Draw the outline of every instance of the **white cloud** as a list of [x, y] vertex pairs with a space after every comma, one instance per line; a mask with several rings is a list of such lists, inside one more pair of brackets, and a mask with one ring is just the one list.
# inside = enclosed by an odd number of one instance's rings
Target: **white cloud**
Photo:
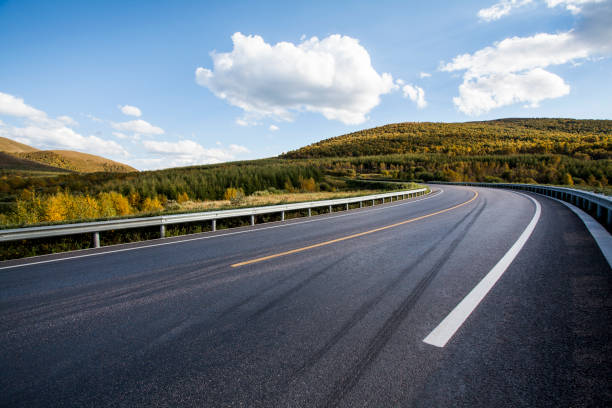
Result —
[[6, 137], [13, 139], [26, 144], [47, 149], [63, 149], [76, 150], [95, 154], [128, 156], [127, 151], [114, 141], [109, 141], [93, 135], [87, 136], [83, 136], [79, 134], [72, 129], [62, 125], [47, 125], [43, 126], [33, 124], [23, 127], [13, 127], [5, 131]]
[[124, 106], [118, 105], [119, 108], [123, 114], [130, 116], [140, 117], [142, 114], [141, 110], [137, 107], [128, 105], [122, 105]]
[[466, 78], [470, 78], [497, 73], [508, 73], [566, 63], [575, 59], [586, 58], [592, 51], [576, 40], [575, 32], [570, 31], [558, 34], [541, 33], [530, 37], [516, 37], [508, 38], [491, 46], [482, 49], [472, 54], [465, 54], [455, 57], [451, 63], [445, 64], [440, 68], [444, 71], [466, 70]]
[[606, 0], [544, 0], [549, 8], [560, 6], [564, 6], [569, 11], [574, 14], [580, 13], [582, 10], [582, 6], [591, 3], [600, 3]]
[[281, 120], [291, 120], [293, 112], [308, 111], [320, 113], [328, 119], [338, 120], [347, 124], [356, 124], [364, 122], [369, 111], [380, 103], [380, 96], [396, 89], [391, 75], [386, 73], [379, 75], [372, 66], [369, 54], [358, 40], [347, 36], [331, 35], [321, 40], [316, 37], [301, 41], [298, 45], [288, 42], [281, 42], [271, 46], [259, 36], [246, 36], [238, 32], [232, 36], [234, 48], [230, 53], [212, 53], [214, 70], [200, 67], [195, 72], [197, 83], [208, 88], [218, 97], [256, 117], [268, 116]]
[[28, 118], [32, 120], [43, 118], [47, 118], [45, 113], [26, 104], [23, 99], [16, 97], [12, 95], [0, 92], [0, 115]]
[[612, 36], [612, 7], [608, 4], [594, 4], [584, 7], [582, 19], [575, 29], [555, 34], [542, 33], [527, 37], [516, 37], [508, 38], [470, 54], [456, 56], [450, 63], [442, 64], [440, 68], [443, 72], [464, 71], [463, 82], [459, 88], [459, 96], [452, 99], [459, 110], [470, 115], [477, 115], [495, 108], [516, 103], [524, 103], [528, 106], [537, 106], [543, 99], [556, 98], [569, 94], [570, 88], [562, 78], [543, 69], [552, 66], [566, 64], [605, 54], [611, 52]]
[[129, 121], [126, 122], [112, 123], [110, 124], [114, 129], [125, 132], [130, 132], [135, 134], [154, 135], [159, 135], [164, 134], [164, 130], [162, 128], [152, 125], [144, 120], [140, 119]]
[[112, 132], [113, 135], [120, 139], [127, 139], [129, 136], [123, 133], [119, 132]]
[[69, 126], [78, 126], [78, 124], [75, 120], [68, 116], [64, 115], [62, 116], [57, 117], [58, 120], [65, 124]]
[[28, 105], [21, 99], [5, 93], [0, 93], [0, 114], [23, 118], [26, 123], [21, 127], [16, 126], [4, 127], [0, 131], [0, 135], [30, 145], [44, 149], [66, 149], [105, 154], [127, 156], [127, 151], [114, 141], [108, 141], [93, 135], [83, 136], [68, 126], [77, 124], [73, 119], [67, 116], [61, 116], [56, 119], [49, 118], [46, 113]]
[[163, 168], [192, 165], [218, 163], [234, 159], [236, 154], [245, 153], [250, 151], [245, 147], [232, 144], [229, 149], [217, 148], [205, 148], [198, 143], [192, 140], [181, 140], [177, 142], [157, 141], [148, 140], [142, 142], [144, 147], [148, 152], [158, 156], [158, 157], [136, 160], [134, 162], [148, 168]]
[[[508, 15], [512, 10], [523, 6], [532, 3], [532, 0], [502, 0], [488, 8], [479, 10], [478, 15], [480, 19], [488, 22], [497, 20], [504, 16]], [[544, 0], [549, 9], [559, 6], [563, 6], [574, 15], [582, 12], [582, 6], [589, 4], [601, 3], [607, 0]]]
[[419, 76], [421, 79], [431, 77], [431, 74], [426, 72], [420, 72]]
[[427, 103], [425, 99], [425, 92], [421, 87], [415, 86], [411, 84], [407, 84], [402, 88], [404, 97], [409, 98], [416, 103], [418, 108], [421, 109], [427, 106]]
[[275, 125], [273, 125], [273, 124], [269, 126], [269, 130], [272, 131], [278, 131], [279, 129], [279, 127]]
[[479, 115], [495, 108], [518, 103], [524, 103], [531, 107], [537, 107], [540, 102], [545, 99], [560, 97], [569, 94], [570, 88], [561, 77], [540, 68], [535, 69], [520, 73], [500, 73], [464, 81], [459, 88], [459, 97], [454, 97], [453, 101], [459, 110], [469, 115]]
[[93, 115], [89, 114], [85, 114], [86, 117], [91, 120], [95, 122], [100, 123], [104, 122], [103, 120]]
[[523, 6], [532, 2], [532, 0], [501, 0], [501, 1], [487, 8], [479, 10], [478, 15], [480, 19], [488, 22], [491, 21], [497, 20], [506, 15], [510, 13], [512, 9], [517, 8]]
[[239, 154], [240, 153], [246, 153], [250, 152], [249, 149], [244, 146], [239, 145], [235, 144], [231, 144], [230, 143], [229, 148], [231, 152]]

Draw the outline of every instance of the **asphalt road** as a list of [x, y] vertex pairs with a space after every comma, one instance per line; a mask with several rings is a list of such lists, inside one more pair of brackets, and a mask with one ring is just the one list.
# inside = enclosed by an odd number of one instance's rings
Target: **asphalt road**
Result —
[[[529, 196], [510, 191], [444, 186], [431, 196], [329, 215], [188, 237], [190, 241], [162, 240], [142, 244], [100, 249], [110, 253], [74, 258], [75, 253], [38, 259], [59, 261], [0, 269], [0, 405], [13, 407], [62, 406], [275, 406], [551, 407], [612, 406], [611, 269], [581, 221], [561, 203], [531, 194], [541, 205], [541, 215], [531, 237], [492, 289], [443, 348], [422, 342], [512, 247], [535, 215], [536, 206]], [[238, 266], [231, 266], [284, 252], [288, 254]], [[13, 265], [22, 262], [0, 262], [0, 268]]]

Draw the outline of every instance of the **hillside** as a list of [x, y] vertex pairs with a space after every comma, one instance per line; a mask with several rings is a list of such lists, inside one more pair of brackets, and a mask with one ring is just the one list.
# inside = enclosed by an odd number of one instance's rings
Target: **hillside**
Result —
[[35, 161], [20, 158], [4, 152], [0, 152], [0, 170], [36, 172], [46, 172], [53, 174], [66, 173], [68, 170], [61, 169], [43, 164]]
[[512, 118], [481, 122], [451, 123], [412, 122], [393, 124], [360, 131], [324, 140], [282, 155], [283, 159], [304, 160], [317, 164], [328, 174], [353, 177], [382, 177], [403, 180], [416, 180], [512, 182], [591, 186], [595, 188], [605, 188], [612, 177], [612, 120], [540, 119], [516, 119]]
[[38, 149], [32, 147], [12, 140], [4, 137], [0, 137], [0, 152], [15, 153], [25, 153], [38, 151]]
[[114, 172], [121, 173], [138, 171], [127, 165], [95, 155], [88, 154], [74, 151], [62, 150], [49, 150], [47, 151], [39, 151], [27, 153], [14, 153], [17, 157], [59, 168], [83, 173], [100, 172]]
[[4, 152], [18, 160], [10, 160], [5, 154], [0, 159], [0, 170], [4, 170], [9, 169], [29, 171], [71, 171], [83, 173], [100, 172], [114, 172], [119, 173], [136, 172], [137, 170], [127, 165], [95, 155], [73, 151], [65, 150], [39, 150], [27, 145], [19, 143], [10, 139], [0, 137], [0, 152]]
[[364, 130], [328, 139], [287, 153], [281, 157], [294, 158], [349, 157], [392, 154], [439, 153], [453, 156], [458, 155], [473, 156], [527, 154], [558, 154], [572, 156], [586, 155], [592, 159], [610, 159], [612, 155], [612, 121], [608, 120], [540, 119], [501, 119], [492, 121], [459, 123], [410, 122], [394, 124]]

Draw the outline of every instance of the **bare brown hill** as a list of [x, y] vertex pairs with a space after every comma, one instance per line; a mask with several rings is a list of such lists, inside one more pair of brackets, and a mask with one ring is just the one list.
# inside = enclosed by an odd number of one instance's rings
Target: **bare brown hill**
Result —
[[[79, 152], [67, 150], [40, 150], [4, 137], [0, 137], [0, 152], [7, 153], [0, 157], [0, 169], [5, 169], [41, 171], [65, 170], [84, 173], [99, 172], [115, 172], [122, 173], [139, 171], [138, 170], [125, 164], [121, 163], [95, 155]], [[16, 160], [11, 160], [8, 156], [12, 157]]]
[[55, 174], [64, 173], [68, 173], [71, 171], [50, 166], [30, 160], [20, 158], [5, 152], [0, 152], [0, 172], [3, 170], [17, 171], [38, 172], [42, 172]]
[[0, 137], [0, 151], [10, 153], [25, 153], [38, 151], [38, 149], [32, 147], [12, 140], [4, 137]]

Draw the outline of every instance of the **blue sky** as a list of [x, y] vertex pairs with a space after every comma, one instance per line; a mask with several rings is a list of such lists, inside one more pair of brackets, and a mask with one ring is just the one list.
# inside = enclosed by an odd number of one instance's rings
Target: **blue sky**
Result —
[[438, 121], [451, 122], [513, 117], [544, 117], [611, 118], [612, 106], [610, 0], [551, 0], [302, 2], [58, 1], [0, 1], [0, 135], [44, 149], [70, 149], [101, 155], [145, 169], [273, 156], [330, 137], [383, 124], [408, 121]]

